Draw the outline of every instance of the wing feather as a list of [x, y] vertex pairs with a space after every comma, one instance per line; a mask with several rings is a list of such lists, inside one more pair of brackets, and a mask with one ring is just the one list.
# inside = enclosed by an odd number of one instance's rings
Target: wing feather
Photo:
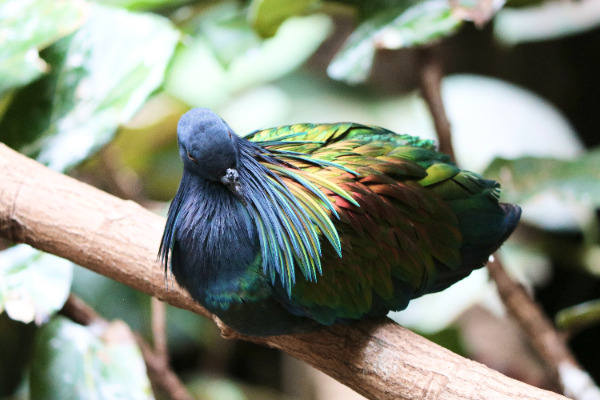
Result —
[[[289, 221], [285, 224], [301, 251], [294, 250], [295, 267], [300, 269], [307, 279], [296, 280], [290, 293], [295, 303], [304, 307], [303, 312], [325, 324], [341, 318], [357, 318], [376, 310], [404, 308], [403, 302], [423, 292], [435, 278], [437, 261], [456, 269], [460, 262], [459, 250], [462, 240], [454, 214], [442, 197], [424, 187], [442, 184], [457, 176], [458, 169], [448, 162], [448, 157], [435, 152], [433, 142], [404, 135], [398, 135], [381, 128], [354, 124], [298, 124], [276, 129], [257, 131], [246, 137], [261, 150], [255, 157], [262, 166], [285, 186], [308, 218]], [[333, 245], [322, 247], [322, 264], [318, 259], [307, 269], [306, 255], [314, 256], [316, 250], [302, 247], [312, 242], [299, 237], [296, 232], [306, 230], [307, 221], [320, 238], [325, 238]], [[478, 186], [477, 179], [462, 175], [458, 183], [468, 188]], [[399, 293], [400, 288], [411, 288], [411, 293]], [[294, 276], [293, 269], [285, 273]], [[455, 190], [448, 185], [447, 191]]]

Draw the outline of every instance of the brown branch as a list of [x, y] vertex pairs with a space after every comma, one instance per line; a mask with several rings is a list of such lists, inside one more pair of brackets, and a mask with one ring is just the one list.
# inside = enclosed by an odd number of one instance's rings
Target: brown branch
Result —
[[167, 335], [166, 332], [166, 307], [165, 303], [152, 296], [151, 306], [152, 320], [153, 350], [157, 357], [163, 358], [165, 363], [168, 363]]
[[452, 144], [450, 123], [446, 115], [441, 95], [441, 83], [443, 76], [443, 71], [441, 63], [438, 57], [438, 47], [436, 45], [419, 48], [418, 55], [420, 63], [419, 73], [421, 93], [429, 108], [437, 134], [440, 151], [450, 156], [452, 160], [455, 160], [455, 155]]
[[[177, 376], [171, 369], [168, 363], [168, 359], [152, 349], [139, 333], [135, 333], [134, 337], [142, 353], [146, 366], [148, 376], [154, 391], [160, 390], [168, 394], [170, 399], [175, 400], [194, 400]], [[70, 294], [65, 304], [59, 313], [82, 325], [88, 326], [93, 324], [100, 325], [106, 328], [109, 326], [109, 322], [99, 315], [96, 311], [77, 296]]]
[[[600, 392], [590, 377], [578, 363], [568, 348], [565, 336], [558, 333], [551, 321], [547, 318], [540, 307], [529, 295], [523, 286], [516, 282], [507, 274], [498, 255], [494, 255], [494, 260], [487, 265], [490, 276], [496, 284], [498, 292], [510, 315], [517, 321], [524, 331], [533, 347], [551, 370], [554, 379], [559, 382], [564, 392], [573, 398], [584, 398], [594, 392], [596, 399], [600, 398]], [[577, 375], [578, 383], [570, 381], [574, 371]], [[579, 385], [583, 382], [582, 386], [574, 389], [573, 384]]]
[[140, 335], [137, 335], [138, 343], [144, 357], [150, 379], [154, 383], [153, 388], [155, 391], [158, 389], [169, 394], [170, 400], [192, 400], [193, 398], [174, 372], [170, 369], [168, 350], [167, 345], [166, 304], [155, 297], [152, 297], [151, 304], [153, 349], [146, 343]]
[[96, 323], [105, 324], [109, 323], [102, 317], [91, 307], [81, 299], [75, 295], [71, 293], [68, 298], [63, 307], [58, 313], [67, 317], [78, 324], [86, 326]]
[[169, 399], [174, 400], [194, 400], [194, 398], [182, 383], [170, 367], [166, 358], [156, 353], [144, 339], [138, 334], [136, 334], [136, 339], [142, 353], [146, 366], [148, 375], [154, 392], [161, 391], [168, 394]]
[[568, 350], [563, 336], [559, 334], [537, 304], [533, 302], [531, 298], [523, 286], [513, 280], [506, 272], [499, 258], [496, 254], [493, 261], [488, 263], [488, 269], [490, 276], [497, 286], [498, 292], [510, 315], [516, 319], [524, 330], [538, 353], [553, 370], [556, 375], [558, 366], [562, 362], [576, 364], [575, 359]]
[[[106, 193], [58, 173], [54, 172], [0, 144], [0, 235], [16, 242], [24, 242], [40, 249], [57, 255], [179, 307], [210, 317], [209, 313], [180, 289], [166, 286], [162, 269], [156, 259], [157, 250], [165, 220], [134, 203], [118, 199]], [[564, 397], [509, 378], [478, 363], [461, 357], [386, 319], [347, 325], [340, 325], [305, 334], [262, 338], [234, 337], [280, 349], [310, 364], [371, 399], [412, 399], [433, 398], [445, 400], [468, 399], [565, 399]]]

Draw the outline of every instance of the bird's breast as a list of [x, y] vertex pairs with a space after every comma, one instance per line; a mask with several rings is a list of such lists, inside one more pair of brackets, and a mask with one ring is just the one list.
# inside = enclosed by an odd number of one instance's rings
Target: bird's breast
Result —
[[175, 242], [173, 252], [173, 273], [178, 282], [184, 286], [194, 298], [203, 303], [215, 298], [239, 297], [251, 285], [249, 281], [254, 279], [256, 265], [260, 264], [260, 250], [256, 230], [245, 207], [238, 198], [220, 183], [204, 182], [199, 180], [188, 187], [177, 221]]

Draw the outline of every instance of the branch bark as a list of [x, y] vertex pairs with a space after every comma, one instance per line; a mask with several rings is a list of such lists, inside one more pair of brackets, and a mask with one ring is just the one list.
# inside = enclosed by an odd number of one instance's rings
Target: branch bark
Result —
[[[27, 243], [39, 249], [68, 259], [80, 265], [156, 297], [175, 306], [215, 319], [179, 288], [166, 285], [164, 275], [156, 256], [165, 220], [131, 201], [123, 201], [97, 189], [51, 170], [0, 144], [0, 235], [12, 241]], [[264, 338], [253, 338], [240, 336], [220, 324], [225, 335], [280, 349], [308, 363], [371, 399], [436, 399], [447, 400], [470, 399], [516, 399], [557, 400], [565, 397], [516, 381], [473, 361], [461, 357], [384, 318], [350, 325], [337, 325], [312, 333]]]

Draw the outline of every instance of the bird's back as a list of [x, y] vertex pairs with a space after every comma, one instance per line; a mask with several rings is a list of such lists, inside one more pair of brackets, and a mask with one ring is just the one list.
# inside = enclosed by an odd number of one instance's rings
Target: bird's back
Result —
[[[490, 254], [496, 250], [515, 228], [520, 216], [520, 207], [498, 203], [499, 185], [470, 172], [460, 170], [443, 154], [436, 151], [433, 142], [406, 135], [399, 135], [382, 128], [348, 123], [337, 124], [299, 124], [255, 132], [246, 137], [266, 153], [259, 157], [262, 163], [276, 173], [297, 196], [307, 196], [303, 183], [280, 170], [286, 169], [313, 183], [326, 195], [335, 210], [327, 212], [339, 236], [341, 255], [331, 246], [322, 243], [322, 273], [315, 279], [297, 279], [291, 291], [291, 297], [280, 287], [279, 300], [294, 314], [308, 316], [326, 325], [338, 321], [386, 314], [390, 310], [404, 309], [412, 298], [444, 289], [484, 265]], [[318, 199], [302, 204], [310, 211], [323, 206]], [[273, 159], [277, 160], [278, 166], [271, 165]]]

